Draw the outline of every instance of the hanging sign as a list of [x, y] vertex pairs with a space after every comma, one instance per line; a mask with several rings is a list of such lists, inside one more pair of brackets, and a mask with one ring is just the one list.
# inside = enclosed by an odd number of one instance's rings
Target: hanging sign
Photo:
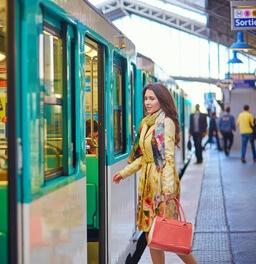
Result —
[[254, 80], [234, 80], [233, 84], [233, 88], [243, 88], [243, 89], [247, 88], [251, 88], [255, 89], [256, 87], [256, 81]]
[[231, 76], [231, 77], [233, 81], [233, 88], [254, 88], [255, 90], [256, 86], [256, 76], [255, 74], [243, 73], [233, 73]]
[[230, 1], [231, 19], [231, 29], [234, 30], [249, 30], [256, 29], [256, 1]]
[[232, 73], [231, 76], [232, 80], [252, 80], [256, 81], [256, 75], [251, 73]]

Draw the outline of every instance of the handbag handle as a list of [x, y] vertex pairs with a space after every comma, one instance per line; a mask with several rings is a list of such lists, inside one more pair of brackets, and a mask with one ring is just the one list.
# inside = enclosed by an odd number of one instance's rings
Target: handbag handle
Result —
[[[181, 215], [181, 211], [182, 213], [183, 219], [185, 223], [187, 223], [184, 211], [178, 199], [174, 197], [175, 198], [170, 199], [175, 201], [176, 207], [178, 211], [178, 216], [180, 220], [181, 222], [182, 220]], [[164, 218], [166, 218], [166, 208], [167, 204], [165, 200], [164, 207], [163, 219]]]
[[182, 220], [181, 217], [181, 211], [182, 213], [183, 219], [185, 223], [187, 223], [184, 211], [178, 199], [177, 198], [173, 198], [174, 202], [175, 201], [177, 209], [178, 209], [178, 213], [180, 218], [180, 220]]

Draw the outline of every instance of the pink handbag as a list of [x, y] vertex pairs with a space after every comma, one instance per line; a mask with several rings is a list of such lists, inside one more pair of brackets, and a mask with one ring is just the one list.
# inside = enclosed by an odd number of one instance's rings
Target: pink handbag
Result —
[[[192, 243], [192, 224], [186, 221], [185, 217], [184, 212], [178, 200], [174, 198], [178, 210], [179, 220], [173, 219], [167, 219], [165, 216], [165, 209], [163, 217], [157, 216], [155, 217], [150, 231], [148, 237], [148, 246], [151, 248], [165, 251], [169, 251], [174, 252], [178, 254], [184, 255], [191, 253]], [[184, 221], [181, 218], [180, 209], [181, 209]]]

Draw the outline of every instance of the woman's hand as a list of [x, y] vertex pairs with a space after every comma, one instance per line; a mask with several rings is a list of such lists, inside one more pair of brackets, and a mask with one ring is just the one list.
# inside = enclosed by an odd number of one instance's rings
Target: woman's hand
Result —
[[170, 202], [173, 198], [176, 198], [176, 195], [172, 193], [164, 193], [164, 198], [166, 203]]
[[123, 179], [119, 172], [118, 172], [114, 174], [113, 179], [112, 178], [113, 183], [118, 184], [119, 184], [119, 182]]

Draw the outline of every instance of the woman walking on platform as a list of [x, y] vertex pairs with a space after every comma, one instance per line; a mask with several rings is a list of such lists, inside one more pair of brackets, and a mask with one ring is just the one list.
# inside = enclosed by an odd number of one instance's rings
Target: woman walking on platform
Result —
[[[173, 198], [179, 198], [180, 190], [179, 178], [176, 172], [175, 165], [175, 145], [178, 145], [180, 140], [179, 133], [180, 132], [176, 108], [172, 96], [166, 87], [159, 83], [146, 85], [143, 94], [144, 104], [147, 115], [141, 122], [140, 129], [137, 141], [134, 145], [133, 150], [128, 160], [130, 164], [113, 176], [113, 182], [117, 183], [141, 169], [138, 191], [137, 220], [138, 229], [144, 231], [147, 236], [152, 224], [153, 220], [156, 215], [162, 215], [164, 206], [166, 203], [166, 216], [170, 218], [177, 218], [177, 209]], [[153, 264], [165, 264], [165, 256], [163, 251], [150, 248], [150, 252]], [[197, 263], [191, 253], [188, 255], [178, 255], [187, 264]]]

